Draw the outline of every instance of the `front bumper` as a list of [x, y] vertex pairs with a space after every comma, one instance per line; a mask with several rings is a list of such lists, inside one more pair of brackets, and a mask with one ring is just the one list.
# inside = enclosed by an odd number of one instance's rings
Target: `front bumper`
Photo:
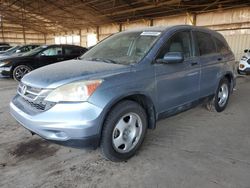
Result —
[[11, 67], [0, 67], [0, 77], [9, 77], [10, 75]]
[[244, 74], [242, 75], [246, 74], [250, 74], [250, 67], [248, 68], [242, 69], [238, 69], [238, 74]]
[[23, 112], [26, 110], [20, 110], [23, 108], [17, 107], [12, 101], [10, 104], [10, 112], [13, 117], [21, 124], [27, 129], [36, 134], [44, 138], [61, 144], [66, 143], [65, 145], [69, 145], [74, 146], [74, 142], [78, 143], [82, 141], [83, 144], [90, 141], [94, 143], [88, 143], [89, 145], [93, 144], [94, 145], [98, 143], [99, 139], [99, 134], [101, 129], [102, 117], [102, 109], [94, 105], [87, 102], [79, 103], [59, 103], [54, 106], [48, 110], [34, 115]]
[[247, 60], [240, 60], [238, 70], [239, 74], [240, 72], [243, 73], [250, 73], [250, 63], [249, 62], [250, 60], [249, 59]]

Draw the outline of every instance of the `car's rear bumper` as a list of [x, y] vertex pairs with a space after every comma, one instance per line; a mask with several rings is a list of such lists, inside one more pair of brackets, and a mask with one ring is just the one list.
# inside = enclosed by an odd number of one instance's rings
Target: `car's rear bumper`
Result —
[[99, 141], [99, 135], [101, 126], [102, 118], [102, 109], [91, 104], [87, 102], [83, 103], [58, 104], [46, 111], [33, 115], [26, 113], [15, 105], [12, 101], [10, 104], [10, 112], [13, 117], [22, 125], [31, 132], [36, 134], [44, 138], [64, 145], [75, 146], [81, 145], [82, 146], [96, 146]]

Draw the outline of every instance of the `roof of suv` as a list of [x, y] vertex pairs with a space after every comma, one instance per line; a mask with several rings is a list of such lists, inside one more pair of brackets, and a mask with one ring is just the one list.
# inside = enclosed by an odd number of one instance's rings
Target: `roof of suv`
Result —
[[40, 46], [45, 48], [50, 47], [56, 47], [59, 46], [57, 47], [64, 46], [75, 47], [86, 48], [78, 45], [64, 44], [51, 44], [49, 45], [42, 45]]
[[157, 26], [147, 27], [132, 29], [125, 31], [126, 32], [135, 31], [139, 32], [148, 31], [166, 31], [170, 29], [185, 29], [183, 28], [191, 29], [195, 29], [207, 32], [212, 32], [214, 33], [215, 31], [208, 29], [204, 27], [197, 26], [187, 25], [171, 25], [169, 26]]
[[184, 29], [195, 29], [195, 30], [204, 32], [209, 33], [215, 36], [216, 36], [221, 39], [225, 42], [225, 40], [223, 36], [219, 33], [210, 29], [203, 27], [199, 26], [185, 25], [173, 25], [171, 26], [156, 26], [140, 28], [132, 29], [124, 31], [125, 32], [143, 32], [145, 31], [166, 32], [173, 29], [173, 30]]

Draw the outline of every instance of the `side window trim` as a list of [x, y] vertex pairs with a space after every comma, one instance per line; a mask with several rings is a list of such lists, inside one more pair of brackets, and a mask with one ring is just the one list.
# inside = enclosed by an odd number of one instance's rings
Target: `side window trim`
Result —
[[198, 56], [195, 54], [199, 54], [199, 52], [197, 44], [196, 39], [194, 35], [194, 31], [192, 28], [190, 31], [191, 39], [192, 53], [191, 51], [192, 57], [193, 58]]
[[[218, 53], [217, 51], [217, 47], [212, 35], [211, 34], [211, 33], [204, 31], [196, 29], [193, 30], [195, 41], [195, 43], [197, 47], [197, 54], [198, 56], [196, 57], [207, 57], [212, 56]], [[212, 40], [214, 45], [216, 49], [216, 51], [212, 53], [208, 54], [201, 55], [200, 52], [198, 42], [196, 33], [198, 32], [203, 33], [209, 35]]]
[[51, 46], [45, 49], [38, 54], [40, 54], [44, 53], [44, 52], [53, 48], [61, 48], [62, 50], [62, 54], [58, 55], [59, 54], [55, 55], [51, 55], [54, 56], [62, 56], [63, 54], [63, 46]]
[[163, 44], [157, 52], [154, 59], [155, 61], [158, 58], [164, 49], [165, 48], [167, 47], [168, 43], [169, 40], [175, 35], [181, 32], [188, 32], [190, 37], [191, 51], [191, 53], [190, 53], [192, 56], [185, 58], [184, 61], [191, 59], [195, 56], [192, 55], [194, 54], [193, 47], [193, 39], [191, 31], [191, 29], [185, 29], [187, 28], [183, 29], [173, 32], [170, 36], [165, 39], [164, 40]]

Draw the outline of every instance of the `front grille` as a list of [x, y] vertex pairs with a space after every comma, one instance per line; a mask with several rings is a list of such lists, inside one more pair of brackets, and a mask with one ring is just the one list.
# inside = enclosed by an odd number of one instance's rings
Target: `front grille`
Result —
[[22, 109], [30, 109], [27, 111], [34, 110], [37, 112], [45, 111], [53, 107], [56, 104], [53, 102], [49, 102], [44, 100], [46, 97], [51, 91], [51, 90], [39, 88], [36, 88], [20, 83], [17, 90], [18, 94], [15, 99], [15, 103], [17, 103], [17, 105], [22, 106]]
[[20, 83], [18, 87], [18, 91], [17, 89], [18, 94], [29, 100], [35, 100], [39, 97], [37, 96], [41, 96], [41, 94], [43, 91], [44, 90], [40, 88], [36, 88], [23, 84], [24, 83]]
[[40, 110], [44, 111], [46, 106], [46, 104], [39, 103], [35, 103], [27, 100], [23, 98], [23, 100], [26, 104], [31, 106], [32, 107], [38, 109], [36, 110]]

